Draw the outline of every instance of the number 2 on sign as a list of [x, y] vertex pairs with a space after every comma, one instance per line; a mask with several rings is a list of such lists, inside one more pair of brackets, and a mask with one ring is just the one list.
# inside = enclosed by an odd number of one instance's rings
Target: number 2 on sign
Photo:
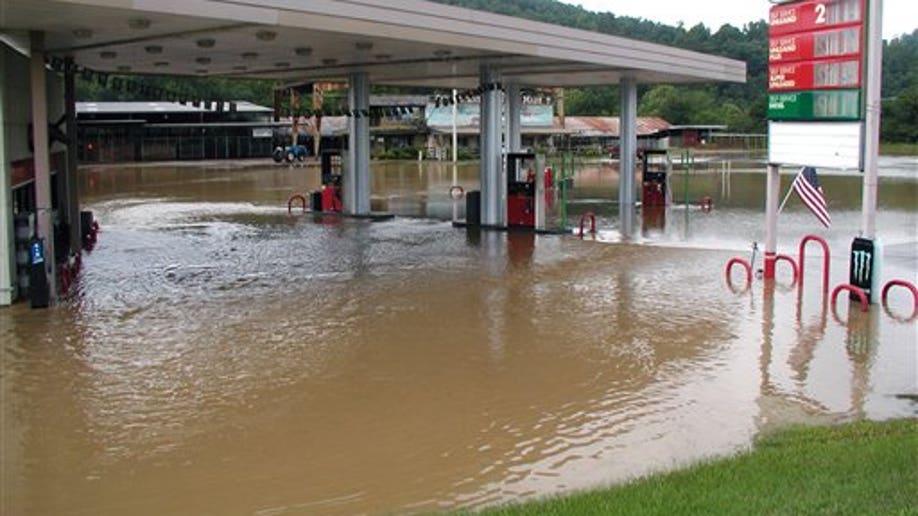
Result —
[[825, 24], [827, 20], [826, 19], [827, 6], [821, 3], [816, 5], [815, 9], [817, 17], [816, 20], [816, 24]]

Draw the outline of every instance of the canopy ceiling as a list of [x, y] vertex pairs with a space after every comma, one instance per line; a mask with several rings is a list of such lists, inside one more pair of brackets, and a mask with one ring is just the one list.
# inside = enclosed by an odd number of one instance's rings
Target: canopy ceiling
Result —
[[0, 30], [14, 34], [30, 30], [45, 31], [47, 52], [56, 57], [73, 57], [77, 64], [100, 71], [183, 76], [272, 78], [288, 82], [338, 81], [357, 71], [367, 72], [373, 84], [468, 88], [478, 86], [481, 65], [492, 65], [500, 70], [505, 80], [528, 86], [555, 87], [618, 83], [623, 76], [634, 77], [639, 83], [744, 82], [747, 74], [744, 62], [649, 43], [417, 0], [5, 0], [0, 3]]

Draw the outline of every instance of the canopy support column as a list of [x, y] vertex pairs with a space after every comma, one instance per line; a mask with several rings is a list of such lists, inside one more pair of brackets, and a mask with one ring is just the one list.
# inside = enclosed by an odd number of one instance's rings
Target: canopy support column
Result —
[[481, 221], [484, 226], [499, 226], [504, 224], [504, 217], [505, 211], [502, 207], [505, 184], [502, 180], [503, 172], [501, 145], [501, 119], [502, 103], [501, 92], [499, 88], [500, 74], [490, 66], [485, 65], [481, 67], [480, 78], [481, 86], [483, 90], [481, 97], [481, 170], [480, 174], [481, 182]]
[[352, 74], [349, 78], [349, 109], [353, 112], [353, 116], [349, 119], [349, 130], [348, 165], [344, 173], [344, 212], [353, 215], [368, 215], [370, 211], [370, 133], [369, 129], [370, 123], [369, 111], [370, 95], [370, 85], [368, 75], [364, 72]]
[[30, 76], [33, 137], [34, 148], [33, 158], [35, 178], [36, 224], [36, 236], [43, 241], [45, 273], [48, 278], [49, 298], [53, 302], [56, 298], [54, 236], [53, 232], [50, 157], [49, 151], [47, 93], [44, 42], [44, 33], [33, 30], [30, 34], [31, 44]]
[[622, 78], [621, 83], [620, 149], [620, 177], [619, 204], [625, 207], [633, 207], [635, 203], [635, 175], [637, 151], [637, 83], [633, 78]]

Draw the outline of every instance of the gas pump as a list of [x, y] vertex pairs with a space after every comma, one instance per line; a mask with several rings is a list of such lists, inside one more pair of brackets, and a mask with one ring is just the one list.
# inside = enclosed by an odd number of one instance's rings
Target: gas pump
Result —
[[666, 209], [670, 202], [667, 180], [668, 160], [667, 152], [663, 150], [645, 150], [642, 155], [642, 231], [645, 236], [649, 236], [654, 230], [664, 230], [666, 221]]
[[507, 153], [506, 158], [507, 184], [507, 227], [527, 228], [534, 229], [536, 220], [536, 173], [537, 167], [535, 154], [529, 153]]
[[322, 152], [321, 157], [321, 178], [322, 190], [311, 193], [311, 206], [313, 212], [339, 212], [343, 211], [342, 190], [343, 164], [340, 151], [336, 150], [327, 150]]
[[642, 204], [644, 207], [653, 206], [666, 206], [670, 204], [668, 195], [667, 172], [667, 152], [664, 150], [644, 150], [642, 158]]

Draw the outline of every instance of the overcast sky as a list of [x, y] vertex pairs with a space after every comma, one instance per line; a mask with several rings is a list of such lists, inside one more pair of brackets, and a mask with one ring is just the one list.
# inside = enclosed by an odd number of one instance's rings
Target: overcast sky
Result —
[[[666, 24], [674, 25], [681, 21], [689, 28], [700, 22], [711, 28], [712, 32], [727, 23], [740, 27], [748, 22], [766, 18], [771, 4], [766, 0], [561, 0], [566, 3], [583, 6], [587, 10], [602, 12], [608, 11], [617, 15], [639, 17]], [[918, 0], [884, 0], [883, 28], [884, 38], [888, 39], [903, 33], [910, 33], [918, 27]]]

